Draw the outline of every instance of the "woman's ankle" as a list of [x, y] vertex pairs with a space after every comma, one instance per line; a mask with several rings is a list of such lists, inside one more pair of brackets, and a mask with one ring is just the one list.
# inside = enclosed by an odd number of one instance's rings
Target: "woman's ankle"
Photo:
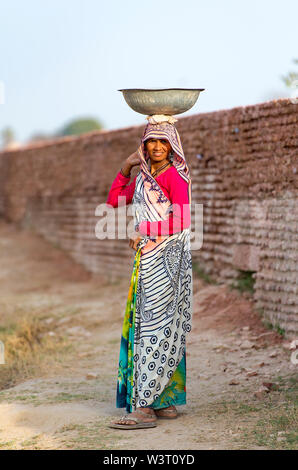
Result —
[[153, 415], [155, 414], [153, 409], [149, 407], [140, 407], [136, 409], [136, 411], [140, 410], [144, 412], [149, 415]]

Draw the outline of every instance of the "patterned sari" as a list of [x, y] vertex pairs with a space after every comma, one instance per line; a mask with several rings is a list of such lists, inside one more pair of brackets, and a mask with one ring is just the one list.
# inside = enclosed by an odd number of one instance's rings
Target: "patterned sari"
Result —
[[[192, 262], [190, 244], [190, 227], [179, 232], [165, 236], [143, 237], [135, 255], [122, 332], [119, 362], [116, 405], [120, 408], [124, 406], [129, 413], [139, 407], [165, 408], [172, 405], [182, 405], [186, 403], [186, 334], [191, 330], [193, 289], [192, 284]], [[147, 125], [138, 151], [141, 161], [141, 170], [137, 176], [133, 200], [134, 218], [135, 226], [143, 220], [150, 221], [167, 220], [172, 205], [150, 173], [150, 159], [146, 155], [144, 142], [150, 138], [167, 139], [171, 144], [173, 155], [173, 163], [181, 177], [189, 183], [188, 188], [189, 203], [191, 204], [191, 182], [179, 135], [174, 125], [167, 123]]]

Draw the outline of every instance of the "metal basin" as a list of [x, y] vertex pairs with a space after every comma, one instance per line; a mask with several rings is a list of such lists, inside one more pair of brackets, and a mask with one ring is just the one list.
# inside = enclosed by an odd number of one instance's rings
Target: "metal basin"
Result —
[[168, 115], [174, 115], [184, 113], [193, 107], [197, 100], [201, 91], [206, 89], [188, 89], [180, 88], [156, 89], [152, 89], [123, 89], [117, 90], [122, 92], [125, 100], [130, 107], [135, 111], [142, 114], [147, 115], [163, 114]]

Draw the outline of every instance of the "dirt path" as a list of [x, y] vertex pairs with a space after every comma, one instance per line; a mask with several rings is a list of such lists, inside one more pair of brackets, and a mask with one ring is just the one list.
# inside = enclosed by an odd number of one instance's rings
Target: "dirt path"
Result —
[[[57, 361], [51, 361], [34, 376], [0, 392], [0, 449], [216, 449], [297, 448], [297, 401], [295, 387], [295, 367], [290, 360], [290, 352], [285, 346], [288, 342], [272, 331], [264, 329], [257, 314], [253, 312], [251, 300], [224, 286], [206, 284], [199, 279], [195, 279], [193, 329], [187, 341], [187, 383], [188, 405], [179, 409], [181, 413], [178, 419], [173, 421], [159, 420], [157, 428], [139, 431], [112, 430], [105, 425], [115, 416], [120, 416], [124, 410], [115, 410], [115, 390], [121, 329], [129, 283], [129, 278], [110, 285], [103, 277], [90, 275], [68, 258], [62, 251], [51, 246], [40, 237], [29, 232], [22, 232], [1, 221], [0, 226], [0, 303], [2, 320], [19, 319], [18, 308], [42, 312], [42, 319], [50, 328], [49, 335], [65, 337], [72, 347], [59, 355]], [[256, 395], [263, 383], [274, 383]]]

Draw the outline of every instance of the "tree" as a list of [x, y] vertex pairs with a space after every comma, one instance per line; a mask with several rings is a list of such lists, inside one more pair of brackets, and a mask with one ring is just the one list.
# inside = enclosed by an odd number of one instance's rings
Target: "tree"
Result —
[[89, 118], [85, 119], [76, 119], [71, 121], [55, 134], [58, 136], [74, 135], [78, 135], [89, 132], [97, 130], [101, 130], [103, 127], [101, 123], [97, 120], [92, 118]]
[[2, 141], [3, 145], [4, 148], [9, 146], [14, 140], [15, 139], [15, 135], [13, 129], [10, 127], [5, 127], [1, 132]]
[[[289, 75], [283, 76], [281, 77], [286, 86], [292, 88], [295, 81], [298, 81], [298, 72], [293, 72], [291, 71], [287, 74]], [[297, 66], [298, 64], [298, 59], [293, 59], [293, 61]]]

